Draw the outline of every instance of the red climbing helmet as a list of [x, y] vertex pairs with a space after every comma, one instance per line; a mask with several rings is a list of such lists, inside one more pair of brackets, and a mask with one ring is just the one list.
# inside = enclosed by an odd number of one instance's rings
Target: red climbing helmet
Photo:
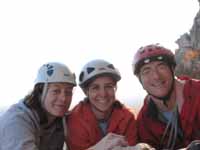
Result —
[[176, 65], [174, 54], [168, 49], [159, 45], [160, 44], [151, 44], [153, 45], [148, 45], [144, 47], [139, 48], [135, 54], [134, 57], [132, 64], [133, 72], [137, 76], [140, 71], [141, 67], [145, 64], [147, 64], [153, 61], [163, 61], [167, 63], [170, 67], [174, 68]]

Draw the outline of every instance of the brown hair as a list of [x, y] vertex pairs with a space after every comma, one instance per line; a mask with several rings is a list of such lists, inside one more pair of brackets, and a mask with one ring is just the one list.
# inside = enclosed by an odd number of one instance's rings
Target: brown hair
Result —
[[38, 83], [40, 84], [36, 84], [33, 89], [32, 92], [31, 92], [27, 95], [26, 95], [24, 99], [24, 103], [28, 108], [33, 109], [37, 112], [40, 119], [40, 124], [43, 124], [47, 122], [48, 121], [47, 118], [45, 110], [42, 107], [41, 102], [41, 98], [44, 86], [44, 83]]

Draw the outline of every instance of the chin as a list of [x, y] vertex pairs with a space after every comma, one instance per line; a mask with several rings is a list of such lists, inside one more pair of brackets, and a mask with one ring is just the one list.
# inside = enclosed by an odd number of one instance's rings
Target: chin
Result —
[[58, 117], [63, 117], [65, 113], [66, 112], [58, 112], [53, 114], [55, 115], [53, 116]]
[[105, 106], [104, 108], [101, 109], [101, 108], [98, 109], [102, 112], [107, 112], [111, 109], [110, 108], [106, 108], [105, 110]]

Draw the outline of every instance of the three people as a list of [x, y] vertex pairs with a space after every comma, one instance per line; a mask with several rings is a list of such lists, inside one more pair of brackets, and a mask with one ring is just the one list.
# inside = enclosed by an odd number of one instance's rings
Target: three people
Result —
[[[199, 91], [200, 87], [200, 81], [195, 80], [185, 77], [179, 78], [175, 77], [174, 72], [176, 64], [174, 55], [170, 50], [159, 45], [148, 45], [141, 48], [136, 52], [133, 63], [133, 72], [138, 78], [142, 86], [148, 93], [144, 101], [144, 104], [137, 118], [137, 128], [135, 117], [131, 110], [124, 106], [116, 97], [117, 83], [121, 78], [119, 71], [110, 63], [104, 60], [94, 60], [87, 63], [83, 68], [79, 77], [79, 84], [86, 96], [86, 98], [74, 107], [67, 120], [67, 125], [68, 132], [66, 136], [66, 140], [70, 150], [101, 149], [107, 144], [108, 148], [115, 150], [119, 149], [122, 150], [136, 150], [138, 145], [132, 146], [140, 142], [147, 143], [157, 149], [168, 149], [172, 150], [187, 147], [191, 142], [196, 146], [200, 137], [200, 95]], [[0, 117], [0, 150], [9, 150], [7, 149], [20, 150], [24, 149], [29, 150], [62, 150], [64, 142], [64, 133], [63, 118], [68, 111], [72, 99], [73, 89], [76, 86], [75, 75], [63, 64], [53, 62], [42, 65], [38, 72], [33, 91], [17, 104], [14, 105]], [[137, 149], [142, 149], [141, 147], [148, 147], [148, 145], [144, 144]]]
[[68, 111], [72, 98], [73, 93], [73, 89], [76, 85], [75, 76], [69, 69], [66, 65], [59, 63], [55, 62], [51, 62], [41, 66], [38, 72], [34, 87], [31, 93], [18, 103], [14, 105], [3, 114], [0, 119], [0, 150], [63, 150], [64, 138], [64, 132], [63, 121], [62, 119]]
[[[121, 78], [119, 71], [115, 68], [113, 64], [104, 60], [98, 59], [89, 62], [84, 66], [80, 74], [79, 79], [79, 84], [86, 96], [86, 98], [74, 107], [67, 121], [68, 130], [67, 143], [70, 149], [71, 150], [82, 150], [87, 149], [95, 145], [101, 149], [105, 149], [102, 139], [109, 133], [114, 133], [108, 136], [111, 139], [115, 137], [120, 140], [116, 140], [114, 141], [120, 145], [126, 144], [122, 141], [127, 141], [127, 145], [134, 145], [137, 143], [136, 128], [136, 124], [135, 117], [132, 111], [123, 105], [116, 97], [117, 83]], [[116, 146], [114, 142], [112, 146]], [[97, 149], [93, 147], [92, 149]], [[122, 138], [120, 137], [125, 136]]]
[[174, 74], [174, 70], [176, 65], [174, 55], [170, 50], [159, 45], [147, 45], [147, 46], [140, 48], [136, 53], [132, 64], [134, 73], [138, 78], [141, 84], [148, 94], [144, 100], [144, 104], [138, 115], [137, 119], [138, 127], [138, 137], [140, 142], [144, 142], [149, 144], [157, 149], [168, 149], [172, 150], [185, 147], [191, 142], [195, 140], [200, 140], [200, 92], [199, 93], [200, 86], [200, 82], [189, 78], [177, 78]]

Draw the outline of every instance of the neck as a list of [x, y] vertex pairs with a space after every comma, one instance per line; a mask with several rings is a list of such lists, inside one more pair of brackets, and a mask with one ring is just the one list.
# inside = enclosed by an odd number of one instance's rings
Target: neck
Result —
[[175, 107], [176, 103], [175, 92], [173, 92], [170, 98], [166, 103], [166, 106], [163, 102], [163, 101], [156, 98], [152, 96], [151, 97], [154, 102], [160, 111], [170, 111], [171, 110]]
[[111, 112], [112, 114], [112, 109], [110, 109], [107, 111], [101, 111], [97, 108], [93, 106], [91, 107], [93, 112], [94, 113], [96, 118], [98, 119], [96, 120], [105, 120], [109, 119]]
[[47, 112], [47, 117], [48, 121], [45, 126], [51, 126], [51, 125], [56, 119], [56, 117]]
[[177, 104], [180, 112], [183, 103], [183, 99], [184, 101], [183, 96], [184, 82], [181, 81], [176, 79], [175, 82], [174, 86], [174, 90], [173, 90], [171, 95], [169, 99], [166, 103], [168, 105], [165, 105], [161, 100], [154, 98], [156, 97], [151, 96], [152, 99], [160, 111], [169, 111], [173, 110], [173, 109]]
[[157, 107], [160, 111], [170, 111], [175, 107], [176, 103], [176, 81], [175, 81], [172, 88], [172, 92], [170, 93], [169, 97], [165, 102], [165, 104], [163, 100], [158, 98], [151, 95], [151, 99], [153, 100]]

